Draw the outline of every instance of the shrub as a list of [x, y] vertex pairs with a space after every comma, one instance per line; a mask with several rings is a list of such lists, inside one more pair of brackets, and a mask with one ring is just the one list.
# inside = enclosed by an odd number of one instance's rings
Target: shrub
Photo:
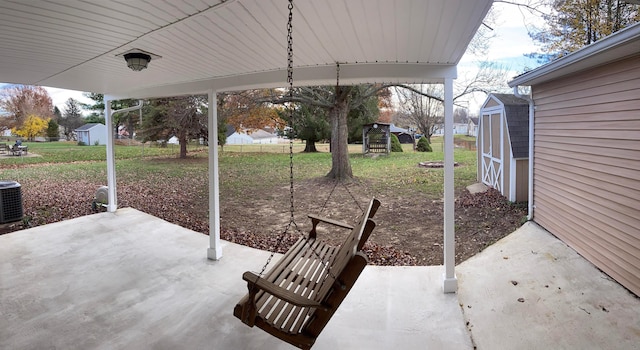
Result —
[[403, 150], [400, 142], [398, 138], [395, 134], [391, 134], [391, 152], [403, 152]]
[[422, 136], [419, 140], [417, 144], [416, 150], [420, 152], [433, 152], [433, 150], [428, 140], [425, 136]]
[[77, 145], [80, 146], [86, 146], [85, 142], [81, 141], [78, 141]]

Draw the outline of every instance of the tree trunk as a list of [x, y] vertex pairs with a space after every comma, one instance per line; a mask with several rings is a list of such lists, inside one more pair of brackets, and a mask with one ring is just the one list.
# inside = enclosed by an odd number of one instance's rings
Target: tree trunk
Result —
[[304, 153], [313, 153], [318, 152], [316, 146], [315, 141], [307, 140], [306, 139]]
[[352, 169], [350, 163], [348, 151], [348, 128], [347, 124], [348, 104], [348, 94], [340, 93], [340, 89], [344, 89], [344, 86], [336, 89], [336, 100], [334, 106], [330, 108], [329, 113], [332, 128], [331, 137], [332, 168], [327, 177], [341, 181], [345, 180], [349, 180], [353, 178]]
[[187, 140], [186, 133], [181, 133], [178, 135], [178, 139], [180, 147], [180, 151], [179, 158], [181, 159], [185, 159], [187, 156]]

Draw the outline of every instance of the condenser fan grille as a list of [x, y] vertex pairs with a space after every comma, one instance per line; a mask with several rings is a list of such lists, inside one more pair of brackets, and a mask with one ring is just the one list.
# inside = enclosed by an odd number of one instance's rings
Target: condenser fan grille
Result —
[[14, 181], [0, 181], [0, 223], [6, 223], [21, 220], [23, 216], [23, 211], [21, 191], [21, 185]]

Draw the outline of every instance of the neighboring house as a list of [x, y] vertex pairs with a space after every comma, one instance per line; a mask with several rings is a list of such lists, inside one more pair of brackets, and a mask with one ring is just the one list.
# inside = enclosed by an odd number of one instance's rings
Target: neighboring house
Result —
[[534, 221], [555, 235], [636, 295], [640, 295], [640, 24], [636, 24], [611, 35], [566, 56], [517, 77], [508, 83], [511, 87], [530, 86], [535, 111], [533, 115], [533, 175], [530, 211]]
[[529, 106], [528, 101], [517, 97], [511, 94], [490, 94], [480, 109], [479, 129], [477, 143], [478, 170], [477, 171], [478, 181], [498, 190], [509, 200], [513, 202], [522, 202], [528, 200], [528, 173], [529, 139], [528, 123], [529, 119]]
[[168, 144], [173, 144], [178, 145], [179, 143], [179, 141], [177, 137], [175, 136], [173, 136], [169, 138], [166, 142]]
[[468, 136], [472, 136], [477, 137], [478, 133], [478, 128], [479, 118], [475, 117], [470, 117], [468, 121], [467, 134]]
[[275, 134], [266, 131], [261, 129], [253, 130], [244, 129], [241, 131], [234, 131], [231, 135], [227, 136], [226, 143], [227, 145], [240, 144], [275, 144], [279, 143], [280, 138]]
[[396, 135], [398, 138], [401, 144], [413, 144], [414, 142], [414, 137], [411, 132], [407, 129], [405, 129], [398, 127], [393, 124], [390, 124], [390, 131], [391, 133]]
[[105, 124], [95, 123], [88, 123], [74, 130], [77, 134], [78, 142], [82, 142], [86, 145], [93, 145], [97, 144], [102, 145], [106, 145], [107, 141], [107, 130]]
[[[453, 134], [456, 135], [467, 135], [468, 131], [468, 124], [462, 123], [454, 123], [453, 126]], [[433, 134], [434, 135], [444, 135], [444, 125], [438, 125], [435, 130]]]

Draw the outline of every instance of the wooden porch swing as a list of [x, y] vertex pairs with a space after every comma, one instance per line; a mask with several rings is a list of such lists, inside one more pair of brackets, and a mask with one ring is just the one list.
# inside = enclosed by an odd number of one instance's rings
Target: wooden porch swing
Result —
[[[347, 295], [368, 262], [367, 258], [362, 249], [376, 225], [372, 219], [380, 205], [379, 201], [373, 198], [355, 226], [309, 214], [312, 225], [310, 232], [299, 239], [269, 271], [264, 272], [289, 229], [293, 227], [299, 233], [294, 218], [293, 185], [293, 139], [290, 139], [290, 221], [278, 240], [274, 249], [260, 273], [246, 272], [242, 275], [248, 286], [248, 294], [243, 297], [234, 308], [234, 315], [250, 327], [257, 326], [272, 335], [301, 349], [310, 349], [341, 303]], [[316, 227], [321, 223], [350, 231], [345, 240], [340, 246], [335, 247], [317, 239]], [[292, 97], [293, 87], [292, 17], [293, 1], [289, 0], [288, 35], [288, 72], [289, 96]], [[291, 111], [290, 122], [294, 115]]]

